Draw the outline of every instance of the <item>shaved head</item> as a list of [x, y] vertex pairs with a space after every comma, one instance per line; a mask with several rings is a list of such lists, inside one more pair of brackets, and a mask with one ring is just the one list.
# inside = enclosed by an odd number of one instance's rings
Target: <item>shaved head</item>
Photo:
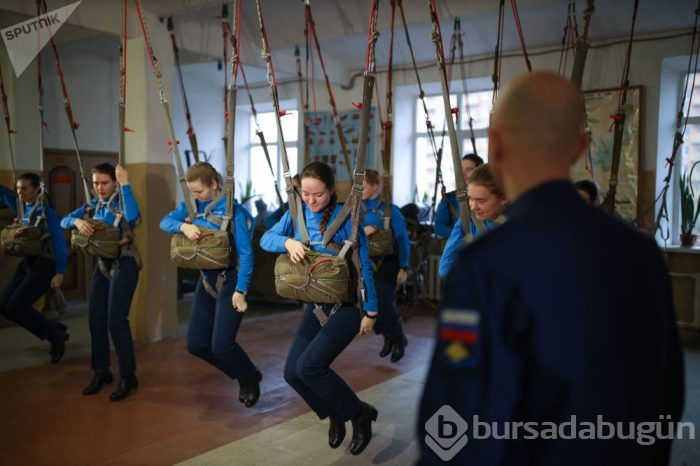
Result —
[[496, 104], [489, 132], [490, 137], [489, 160], [493, 165], [497, 176], [502, 182], [509, 198], [541, 183], [557, 179], [568, 179], [570, 168], [585, 148], [584, 111], [580, 93], [570, 81], [554, 73], [542, 71], [518, 76], [505, 87]]

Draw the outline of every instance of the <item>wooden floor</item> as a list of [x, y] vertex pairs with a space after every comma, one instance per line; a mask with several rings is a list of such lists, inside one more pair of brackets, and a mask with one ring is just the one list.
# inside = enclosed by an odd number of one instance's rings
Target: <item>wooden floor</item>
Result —
[[[284, 359], [301, 314], [298, 310], [245, 321], [239, 333], [239, 341], [264, 374], [261, 399], [253, 409], [245, 408], [238, 400], [238, 384], [187, 352], [183, 337], [137, 347], [138, 376], [141, 386], [133, 396], [121, 402], [109, 402], [108, 397], [114, 385], [110, 385], [97, 395], [86, 397], [80, 392], [90, 379], [89, 359], [84, 356], [64, 361], [57, 365], [45, 365], [0, 372], [0, 445], [1, 465], [169, 465], [191, 459], [190, 464], [257, 464], [256, 457], [234, 459], [221, 456], [197, 458], [211, 451], [248, 437], [259, 440], [263, 431], [280, 426], [308, 413], [308, 407], [282, 378]], [[434, 318], [416, 316], [405, 325], [409, 340], [406, 356], [397, 365], [377, 356], [383, 340], [375, 336], [357, 337], [333, 366], [358, 393], [389, 381], [417, 383], [422, 377], [431, 352]], [[327, 451], [326, 422], [320, 423], [309, 413], [304, 424], [313, 426], [301, 444]], [[404, 414], [402, 439], [396, 439], [401, 445], [413, 441], [414, 435]], [[404, 402], [415, 411], [420, 391], [418, 386]], [[345, 456], [344, 463], [359, 461], [341, 448], [332, 452]], [[391, 416], [402, 418], [401, 408], [393, 404]], [[386, 410], [380, 405], [380, 422], [391, 423], [382, 413], [389, 410], [388, 404]], [[391, 386], [382, 385], [381, 394], [391, 393]]]

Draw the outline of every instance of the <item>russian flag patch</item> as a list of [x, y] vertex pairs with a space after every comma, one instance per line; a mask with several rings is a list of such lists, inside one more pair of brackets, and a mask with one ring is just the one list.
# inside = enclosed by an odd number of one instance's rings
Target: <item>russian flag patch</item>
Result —
[[478, 363], [479, 357], [480, 336], [479, 332], [480, 324], [480, 316], [479, 311], [463, 309], [448, 309], [443, 310], [440, 316], [439, 339], [444, 344], [443, 357], [449, 365], [457, 367], [473, 367]]

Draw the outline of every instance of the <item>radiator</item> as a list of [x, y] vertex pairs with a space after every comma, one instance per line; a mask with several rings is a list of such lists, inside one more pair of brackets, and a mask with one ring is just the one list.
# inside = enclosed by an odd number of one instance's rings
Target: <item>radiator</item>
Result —
[[442, 287], [441, 278], [438, 272], [441, 255], [428, 255], [427, 268], [425, 276], [425, 285], [423, 288], [423, 293], [422, 298], [431, 300], [440, 301], [442, 298], [441, 291]]

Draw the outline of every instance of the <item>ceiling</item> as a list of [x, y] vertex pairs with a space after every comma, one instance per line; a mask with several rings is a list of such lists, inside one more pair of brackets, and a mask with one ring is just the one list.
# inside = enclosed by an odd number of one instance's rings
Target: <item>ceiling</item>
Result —
[[[369, 12], [372, 0], [312, 0], [311, 5], [327, 68], [332, 68], [331, 79], [337, 82], [347, 82], [349, 76], [364, 66]], [[183, 62], [215, 61], [221, 54], [221, 20], [222, 2], [213, 0], [141, 0], [145, 9], [162, 18], [173, 16]], [[436, 0], [446, 43], [451, 35], [453, 18], [461, 18], [465, 56], [491, 54], [495, 46], [498, 15], [498, 0]], [[293, 47], [304, 42], [304, 2], [300, 0], [260, 0], [276, 65], [282, 77], [294, 75]], [[517, 2], [525, 41], [529, 48], [561, 44], [569, 1], [563, 0], [521, 0]], [[116, 35], [119, 27], [115, 23], [122, 0], [84, 0], [71, 24], [62, 27], [55, 36], [58, 42], [76, 41], [98, 34]], [[693, 27], [697, 0], [640, 0], [636, 30], [637, 34], [688, 29]], [[590, 35], [592, 42], [629, 35], [634, 0], [598, 0], [592, 17]], [[403, 0], [409, 32], [418, 63], [434, 61], [434, 47], [430, 39], [431, 28], [427, 0]], [[257, 14], [254, 0], [242, 0], [241, 39], [241, 60], [250, 66], [254, 82], [265, 74], [256, 72], [252, 67], [262, 67]], [[31, 11], [30, 0], [1, 0], [0, 27], [4, 27], [26, 19]], [[377, 44], [377, 55], [379, 66], [387, 61], [390, 18], [389, 0], [381, 0], [379, 12], [380, 39]], [[507, 0], [503, 50], [516, 50], [520, 48], [510, 4]], [[394, 64], [410, 64], [410, 59], [401, 21], [397, 16]], [[577, 0], [575, 4], [580, 28], [585, 1]], [[50, 11], [74, 0], [53, 0], [48, 2]], [[137, 24], [129, 31], [138, 34]]]

